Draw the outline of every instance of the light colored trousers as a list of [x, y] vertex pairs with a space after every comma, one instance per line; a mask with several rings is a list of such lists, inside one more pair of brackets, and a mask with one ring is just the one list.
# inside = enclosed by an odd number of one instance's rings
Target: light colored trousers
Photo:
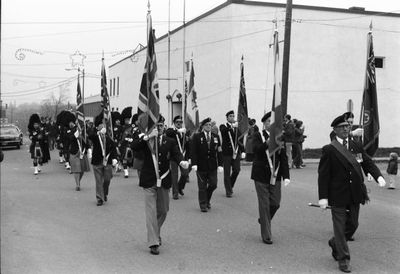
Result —
[[162, 187], [154, 187], [148, 188], [144, 188], [145, 200], [145, 213], [146, 217], [147, 237], [148, 246], [159, 245], [160, 243], [160, 231], [169, 210], [169, 190]]

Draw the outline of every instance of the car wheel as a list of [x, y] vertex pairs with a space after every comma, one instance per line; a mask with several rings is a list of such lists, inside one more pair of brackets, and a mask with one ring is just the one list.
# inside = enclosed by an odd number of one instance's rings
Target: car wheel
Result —
[[18, 149], [20, 149], [20, 144], [19, 144], [15, 147]]

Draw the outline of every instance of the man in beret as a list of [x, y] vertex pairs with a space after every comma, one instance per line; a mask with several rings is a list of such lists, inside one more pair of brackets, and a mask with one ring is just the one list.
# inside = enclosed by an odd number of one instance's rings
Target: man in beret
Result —
[[102, 206], [108, 199], [109, 187], [112, 177], [112, 166], [116, 166], [118, 156], [115, 143], [107, 134], [105, 125], [103, 122], [103, 111], [95, 118], [94, 124], [98, 132], [89, 135], [89, 139], [92, 143], [92, 147], [93, 153], [89, 152], [87, 153], [92, 154], [92, 158], [91, 162], [96, 183], [96, 192], [97, 206]]
[[[188, 162], [183, 160], [183, 156], [174, 140], [164, 135], [164, 123], [165, 119], [160, 115], [157, 125], [152, 130], [149, 134], [140, 133], [139, 138], [134, 139], [132, 143], [132, 149], [135, 151], [142, 151], [144, 156], [142, 169], [140, 174], [139, 185], [144, 189], [145, 199], [145, 207], [147, 234], [147, 239], [151, 254], [155, 255], [159, 255], [159, 247], [161, 244], [160, 230], [166, 218], [169, 207], [169, 190], [171, 186], [170, 159], [178, 163], [182, 167], [187, 169], [189, 165]], [[157, 159], [156, 162], [153, 161], [155, 154]]]
[[[259, 222], [261, 230], [261, 235], [262, 241], [266, 244], [272, 244], [271, 221], [280, 206], [281, 196], [281, 181], [284, 180], [285, 186], [289, 184], [290, 180], [288, 162], [286, 152], [284, 147], [281, 148], [274, 153], [274, 155], [269, 155], [268, 149], [270, 141], [271, 116], [271, 112], [267, 112], [261, 119], [264, 128], [262, 132], [258, 131], [254, 133], [253, 140], [253, 152], [254, 154], [251, 175], [251, 177], [254, 181], [258, 200], [259, 216]], [[274, 177], [273, 171], [277, 175]]]
[[220, 129], [222, 141], [223, 166], [224, 170], [224, 184], [226, 193], [226, 197], [231, 198], [233, 193], [233, 188], [240, 171], [240, 160], [245, 157], [244, 152], [245, 151], [243, 145], [239, 144], [238, 138], [241, 134], [239, 131], [237, 122], [235, 122], [235, 115], [233, 110], [226, 112], [227, 124], [220, 124]]
[[219, 136], [211, 132], [211, 118], [206, 118], [201, 123], [202, 132], [198, 133], [194, 135], [191, 144], [191, 154], [192, 168], [196, 173], [198, 181], [198, 198], [201, 212], [207, 212], [211, 207], [210, 201], [213, 193], [217, 186], [217, 170], [222, 173], [223, 169], [222, 164], [223, 164], [221, 144], [220, 141]]
[[331, 124], [335, 135], [331, 143], [323, 147], [318, 169], [318, 182], [319, 204], [322, 209], [326, 209], [330, 204], [331, 210], [334, 236], [330, 239], [328, 243], [332, 250], [332, 256], [339, 264], [339, 269], [343, 272], [351, 272], [350, 259], [350, 254], [347, 242], [355, 232], [358, 226], [360, 204], [364, 204], [368, 199], [366, 188], [364, 184], [364, 176], [361, 169], [366, 173], [371, 173], [382, 188], [386, 183], [379, 170], [372, 160], [365, 152], [361, 143], [356, 142], [349, 137], [350, 126], [347, 120], [349, 117], [343, 114], [334, 119]]
[[[166, 130], [166, 136], [167, 136], [176, 141], [177, 145], [185, 160], [189, 159], [188, 156], [189, 148], [189, 136], [186, 135], [186, 130], [183, 126], [183, 121], [182, 116], [178, 115], [173, 118], [173, 126]], [[179, 163], [172, 160], [171, 163], [171, 169], [172, 191], [172, 195], [175, 200], [179, 199], [179, 194], [183, 196], [184, 194], [183, 190], [189, 175], [189, 170], [181, 167], [179, 168]], [[178, 170], [180, 169], [181, 175], [178, 182]]]

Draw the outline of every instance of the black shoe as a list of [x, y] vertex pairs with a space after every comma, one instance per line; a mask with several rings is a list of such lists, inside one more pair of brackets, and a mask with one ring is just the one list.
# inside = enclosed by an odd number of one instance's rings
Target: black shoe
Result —
[[226, 196], [228, 198], [232, 198], [232, 193], [227, 193]]
[[179, 198], [178, 195], [173, 195], [173, 199], [176, 200], [180, 199]]
[[78, 186], [76, 186], [75, 190], [78, 191], [80, 191], [80, 187]]
[[261, 224], [261, 221], [259, 217], [258, 219], [258, 223]]
[[207, 208], [201, 208], [201, 212], [207, 212], [208, 211]]
[[342, 260], [340, 261], [339, 262], [339, 268], [342, 272], [349, 273], [351, 272], [351, 267], [349, 261], [350, 260]]
[[159, 255], [159, 246], [157, 245], [152, 245], [154, 246], [150, 246], [150, 253], [154, 255]]
[[108, 201], [107, 196], [105, 194], [104, 201], [107, 202]]
[[211, 204], [209, 202], [207, 205], [207, 209], [211, 209]]
[[268, 240], [263, 240], [264, 243], [269, 245], [273, 244], [273, 243], [271, 239], [266, 239]]
[[177, 191], [179, 192], [178, 193], [182, 196], [184, 196], [184, 193], [182, 189], [181, 189]]
[[354, 237], [351, 237], [346, 240], [348, 241], [354, 241], [355, 240]]
[[99, 200], [98, 202], [97, 200], [97, 206], [102, 206], [103, 205], [103, 201]]
[[162, 241], [160, 236], [159, 238], [159, 246], [163, 245], [162, 244]]
[[333, 259], [334, 257], [335, 261], [338, 261], [337, 256], [337, 254], [336, 249], [334, 244], [333, 239], [330, 239], [328, 242], [328, 244], [331, 248], [332, 250], [332, 254], [331, 252]]

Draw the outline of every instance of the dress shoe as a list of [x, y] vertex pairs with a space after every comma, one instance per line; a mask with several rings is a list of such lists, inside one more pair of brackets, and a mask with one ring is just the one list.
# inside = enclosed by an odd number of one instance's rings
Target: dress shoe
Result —
[[264, 242], [264, 243], [269, 245], [273, 244], [272, 240], [271, 239], [267, 239], [262, 241]]
[[340, 260], [339, 263], [339, 270], [343, 271], [341, 272], [349, 273], [351, 272], [351, 268], [349, 260]]
[[178, 200], [179, 198], [179, 197], [176, 193], [176, 196], [174, 193], [173, 198], [174, 200]]
[[332, 253], [331, 253], [333, 258], [337, 261], [338, 261], [337, 256], [337, 254], [336, 249], [334, 244], [333, 239], [330, 239], [328, 242], [328, 244], [331, 248], [332, 249]]
[[351, 237], [346, 240], [348, 241], [354, 241], [355, 240], [354, 237]]
[[184, 193], [182, 189], [181, 189], [177, 191], [179, 192], [178, 193], [182, 196], [184, 196]]
[[150, 246], [150, 253], [154, 255], [159, 255], [159, 246], [157, 245], [152, 245], [154, 246]]
[[226, 197], [231, 198], [232, 197], [232, 193], [228, 193], [227, 192]]
[[211, 209], [211, 204], [209, 202], [207, 205], [207, 209]]
[[207, 212], [208, 211], [207, 208], [201, 208], [201, 212]]
[[97, 206], [102, 206], [103, 205], [103, 201], [99, 200], [101, 201], [97, 201]]
[[80, 191], [80, 187], [78, 186], [76, 186], [75, 190], [78, 191]]
[[107, 202], [108, 200], [107, 195], [104, 196], [104, 201]]
[[159, 246], [163, 245], [162, 244], [162, 240], [160, 236], [159, 238]]

